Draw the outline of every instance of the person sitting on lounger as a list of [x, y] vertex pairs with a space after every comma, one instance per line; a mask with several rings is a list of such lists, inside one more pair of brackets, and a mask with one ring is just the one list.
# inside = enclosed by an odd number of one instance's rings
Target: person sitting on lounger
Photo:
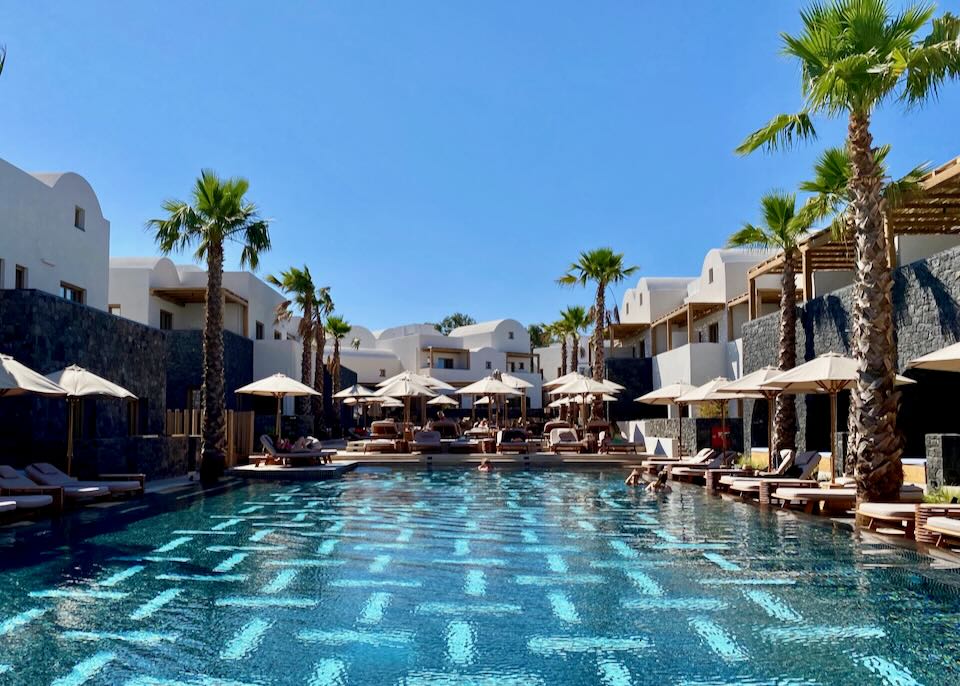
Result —
[[477, 469], [481, 472], [490, 472], [493, 470], [493, 466], [489, 459], [490, 458], [483, 458]]
[[635, 468], [631, 472], [626, 479], [625, 484], [633, 487], [641, 485], [643, 481], [642, 475], [640, 470]]
[[670, 486], [667, 482], [668, 474], [667, 470], [661, 470], [656, 480], [648, 485], [646, 491], [652, 493], [664, 493], [669, 492], [672, 490]]

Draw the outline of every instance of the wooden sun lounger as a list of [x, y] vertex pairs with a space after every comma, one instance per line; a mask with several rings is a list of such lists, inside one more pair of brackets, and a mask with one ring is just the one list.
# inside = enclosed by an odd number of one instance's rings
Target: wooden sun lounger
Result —
[[397, 450], [396, 442], [388, 439], [374, 439], [364, 443], [363, 448], [364, 455], [369, 452], [378, 453], [395, 453]]
[[790, 478], [776, 479], [767, 479], [746, 478], [734, 480], [728, 487], [729, 492], [742, 498], [751, 498], [755, 496], [760, 504], [766, 505], [771, 503], [771, 494], [781, 486], [790, 487], [818, 487], [818, 482], [814, 480], [803, 480]]
[[[960, 505], [954, 504], [930, 503], [922, 503], [916, 506], [916, 516], [914, 529], [915, 533], [915, 538], [918, 543], [925, 543], [941, 546], [944, 542], [942, 532], [930, 530], [927, 526], [930, 520], [939, 517], [960, 517]], [[935, 521], [934, 526], [938, 526]]]
[[946, 516], [934, 516], [929, 518], [925, 521], [924, 528], [929, 534], [934, 536], [934, 544], [938, 547], [948, 547], [948, 543], [960, 541], [960, 519]]
[[[805, 512], [812, 513], [819, 507], [824, 512], [831, 510], [849, 510], [855, 506], [857, 493], [856, 488], [802, 488], [780, 487], [773, 493], [772, 498], [781, 501], [781, 507], [787, 507], [795, 503], [801, 504]], [[912, 500], [917, 503], [922, 499], [923, 491], [917, 487], [904, 486], [901, 490], [901, 499], [905, 502]]]
[[609, 454], [638, 454], [638, 446], [645, 450], [645, 445], [631, 442], [611, 442], [604, 446], [604, 451]]

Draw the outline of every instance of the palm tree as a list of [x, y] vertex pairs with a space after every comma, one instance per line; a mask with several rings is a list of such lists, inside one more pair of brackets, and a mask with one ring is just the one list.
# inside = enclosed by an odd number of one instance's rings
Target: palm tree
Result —
[[330, 294], [330, 287], [319, 287], [316, 292], [314, 302], [314, 331], [316, 339], [316, 364], [314, 368], [314, 381], [313, 388], [320, 393], [316, 396], [312, 396], [315, 429], [319, 429], [323, 420], [324, 406], [324, 389], [325, 385], [324, 370], [324, 360], [326, 341], [326, 319], [335, 309], [333, 300]]
[[195, 259], [207, 261], [207, 283], [205, 317], [203, 337], [203, 415], [200, 475], [204, 482], [216, 481], [224, 468], [226, 443], [223, 324], [223, 295], [222, 284], [225, 242], [235, 242], [241, 244], [240, 267], [258, 268], [260, 253], [270, 249], [268, 221], [260, 217], [257, 206], [245, 198], [250, 183], [242, 178], [222, 179], [210, 170], [203, 170], [193, 189], [190, 202], [169, 199], [162, 204], [166, 217], [148, 221], [147, 227], [155, 232], [155, 238], [161, 253], [166, 254], [195, 245]]
[[578, 370], [580, 342], [580, 335], [584, 333], [591, 323], [591, 313], [583, 306], [576, 305], [568, 307], [561, 311], [561, 320], [564, 324], [567, 331], [571, 338], [570, 365], [570, 370], [574, 371]]
[[333, 387], [331, 391], [335, 394], [340, 391], [340, 354], [341, 340], [351, 331], [351, 325], [343, 318], [337, 315], [329, 315], [326, 320], [326, 330], [329, 335], [333, 337], [334, 342], [333, 353], [330, 364], [330, 372]]
[[[859, 363], [859, 377], [851, 393], [851, 421], [855, 427], [853, 458], [860, 501], [880, 501], [897, 497], [902, 482], [901, 443], [895, 426], [899, 395], [894, 389], [895, 370], [892, 301], [892, 277], [887, 260], [881, 171], [877, 164], [870, 124], [873, 112], [882, 102], [894, 99], [905, 105], [920, 105], [935, 97], [944, 81], [960, 77], [960, 19], [948, 13], [932, 21], [934, 6], [912, 6], [893, 16], [885, 0], [836, 0], [829, 4], [815, 4], [800, 14], [804, 30], [798, 35], [783, 34], [784, 52], [799, 61], [802, 75], [801, 90], [804, 103], [800, 113], [778, 115], [742, 143], [737, 152], [747, 153], [762, 147], [776, 149], [816, 135], [811, 115], [847, 116], [847, 147], [852, 171], [848, 185], [855, 257], [858, 267], [854, 285], [853, 353]], [[921, 40], [916, 36], [929, 23], [929, 34]]]
[[[607, 316], [605, 304], [606, 290], [608, 286], [621, 282], [638, 270], [637, 266], [623, 267], [623, 253], [615, 253], [610, 247], [603, 247], [586, 252], [582, 252], [577, 262], [571, 264], [566, 274], [557, 279], [559, 284], [566, 285], [580, 285], [585, 287], [592, 281], [596, 286], [596, 294], [593, 309], [595, 320], [593, 339], [594, 350], [593, 361], [593, 378], [598, 381], [603, 381], [605, 371], [603, 346]], [[599, 416], [602, 412], [602, 401], [599, 396], [593, 407], [594, 416]]]
[[[801, 190], [812, 194], [801, 211], [813, 221], [829, 220], [832, 232], [836, 239], [847, 240], [853, 235], [853, 215], [851, 206], [850, 181], [853, 173], [849, 156], [844, 148], [832, 147], [825, 150], [814, 164], [814, 177], [800, 184]], [[906, 196], [919, 190], [922, 177], [929, 171], [929, 165], [925, 163], [915, 167], [899, 179], [889, 179], [886, 163], [890, 150], [889, 144], [875, 149], [875, 161], [884, 184], [882, 192], [886, 210], [897, 207]], [[848, 415], [847, 459], [843, 469], [847, 476], [854, 476], [856, 466], [854, 456], [857, 437], [855, 416], [851, 411]], [[854, 319], [862, 318], [860, 301], [853, 301]]]
[[[794, 264], [798, 253], [798, 243], [810, 227], [809, 219], [797, 210], [796, 195], [775, 191], [761, 197], [761, 214], [764, 222], [759, 225], [747, 223], [729, 238], [728, 245], [734, 247], [776, 248], [783, 251], [783, 270], [781, 276], [780, 323], [778, 368], [782, 371], [788, 371], [796, 365], [797, 340], [797, 312], [795, 270]], [[795, 398], [792, 394], [781, 393], [777, 396], [772, 445], [768, 447], [771, 456], [779, 454], [779, 450], [795, 448], [796, 442], [797, 422]]]
[[434, 324], [435, 329], [441, 332], [442, 334], [447, 335], [454, 329], [464, 326], [476, 324], [476, 320], [468, 314], [456, 312], [444, 318], [439, 324]]
[[[313, 357], [313, 345], [315, 321], [314, 314], [316, 293], [314, 284], [308, 267], [306, 265], [301, 269], [293, 267], [281, 273], [279, 278], [273, 275], [268, 275], [267, 282], [279, 288], [291, 298], [282, 302], [276, 309], [276, 322], [288, 322], [295, 314], [292, 308], [296, 306], [302, 314], [298, 328], [302, 343], [301, 382], [310, 386]], [[298, 414], [309, 414], [311, 402], [308, 396], [297, 397]]]
[[1, 74], [5, 65], [6, 56], [7, 54], [5, 46], [0, 46], [0, 72]]

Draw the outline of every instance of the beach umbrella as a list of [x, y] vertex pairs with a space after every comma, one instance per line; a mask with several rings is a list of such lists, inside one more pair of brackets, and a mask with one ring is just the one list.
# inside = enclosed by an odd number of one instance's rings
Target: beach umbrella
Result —
[[571, 382], [572, 381], [583, 378], [589, 378], [577, 371], [572, 371], [553, 380], [542, 384], [544, 388], [553, 388], [561, 386]]
[[343, 399], [346, 404], [351, 405], [361, 405], [361, 426], [364, 426], [366, 422], [366, 406], [365, 399], [369, 398], [375, 394], [371, 389], [359, 384], [354, 384], [349, 387], [340, 391], [331, 397], [335, 399]]
[[135, 395], [126, 389], [76, 365], [71, 365], [60, 371], [47, 375], [48, 379], [62, 388], [67, 392], [68, 412], [67, 463], [67, 475], [71, 473], [74, 443], [74, 419], [76, 408], [83, 397], [112, 397], [122, 399], [136, 399]]
[[[497, 378], [500, 372], [496, 372], [492, 375], [486, 376], [478, 381], [456, 390], [454, 394], [477, 396], [517, 396], [521, 395], [522, 391], [512, 386]], [[489, 409], [488, 418], [492, 420], [492, 416], [493, 404], [488, 404]], [[474, 405], [480, 404], [475, 402]]]
[[395, 375], [382, 381], [377, 384], [377, 388], [383, 388], [399, 381], [410, 381], [421, 386], [424, 386], [435, 391], [444, 391], [449, 392], [454, 390], [454, 387], [440, 380], [430, 376], [418, 374], [414, 372], [406, 371]]
[[702, 404], [720, 401], [721, 411], [721, 423], [722, 443], [723, 451], [727, 449], [726, 434], [726, 401], [737, 398], [736, 394], [726, 393], [721, 388], [731, 381], [725, 377], [717, 377], [677, 398], [675, 402], [689, 404]]
[[295, 397], [313, 395], [321, 395], [316, 390], [281, 373], [277, 373], [249, 384], [237, 389], [234, 393], [276, 398], [276, 422], [275, 429], [278, 440], [281, 436], [281, 423], [282, 401], [286, 396]]
[[63, 397], [67, 395], [67, 391], [48, 378], [32, 370], [8, 355], [0, 354], [0, 397], [32, 394]]
[[[786, 393], [827, 393], [830, 398], [830, 430], [831, 478], [833, 478], [836, 467], [836, 454], [835, 441], [837, 412], [836, 408], [838, 392], [849, 389], [856, 384], [859, 371], [859, 363], [852, 357], [830, 352], [821, 355], [788, 371], [775, 376], [762, 385]], [[914, 380], [898, 375], [894, 381], [898, 385], [913, 384]]]
[[939, 371], [960, 372], [960, 343], [955, 343], [926, 355], [916, 358], [907, 364], [907, 368], [934, 370]]
[[380, 396], [384, 396], [403, 400], [404, 412], [404, 424], [410, 424], [410, 399], [415, 397], [424, 398], [432, 398], [438, 395], [437, 391], [419, 383], [412, 379], [403, 377], [396, 379], [391, 383], [380, 388], [376, 391], [375, 395]]
[[768, 451], [770, 467], [774, 468], [778, 466], [779, 456], [775, 455], [772, 441], [774, 421], [774, 402], [781, 389], [767, 387], [763, 385], [771, 379], [782, 373], [776, 366], [766, 366], [729, 383], [722, 387], [724, 391], [736, 394], [740, 398], [754, 398], [761, 397], [766, 400], [768, 412]]
[[437, 406], [451, 406], [449, 407], [459, 406], [459, 402], [448, 396], [438, 396], [426, 402], [428, 405]]
[[521, 391], [521, 418], [524, 425], [526, 424], [527, 410], [527, 394], [526, 389], [533, 387], [533, 384], [521, 378], [509, 373], [505, 373], [501, 375], [501, 380], [508, 385]]
[[697, 388], [691, 384], [681, 383], [675, 383], [657, 389], [635, 399], [635, 402], [653, 405], [669, 405], [673, 404], [677, 405], [679, 422], [678, 439], [679, 448], [678, 452], [682, 456], [683, 452], [682, 435], [682, 415], [685, 404], [677, 402], [677, 398]]
[[572, 380], [563, 385], [555, 387], [549, 391], [549, 395], [589, 395], [609, 393], [613, 390], [602, 382], [597, 381], [591, 378], [583, 376], [582, 378]]

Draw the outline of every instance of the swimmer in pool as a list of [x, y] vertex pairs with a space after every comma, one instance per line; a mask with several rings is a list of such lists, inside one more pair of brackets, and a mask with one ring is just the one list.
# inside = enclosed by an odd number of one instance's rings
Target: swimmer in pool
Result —
[[643, 481], [642, 475], [639, 469], [634, 468], [625, 480], [625, 484], [628, 486], [639, 486]]
[[490, 462], [488, 458], [483, 458], [479, 466], [478, 467], [478, 471], [483, 472], [490, 472], [493, 470], [493, 466], [491, 462]]
[[657, 479], [648, 485], [646, 491], [652, 493], [664, 493], [669, 492], [672, 490], [667, 481], [669, 475], [666, 469], [663, 469], [658, 475]]

